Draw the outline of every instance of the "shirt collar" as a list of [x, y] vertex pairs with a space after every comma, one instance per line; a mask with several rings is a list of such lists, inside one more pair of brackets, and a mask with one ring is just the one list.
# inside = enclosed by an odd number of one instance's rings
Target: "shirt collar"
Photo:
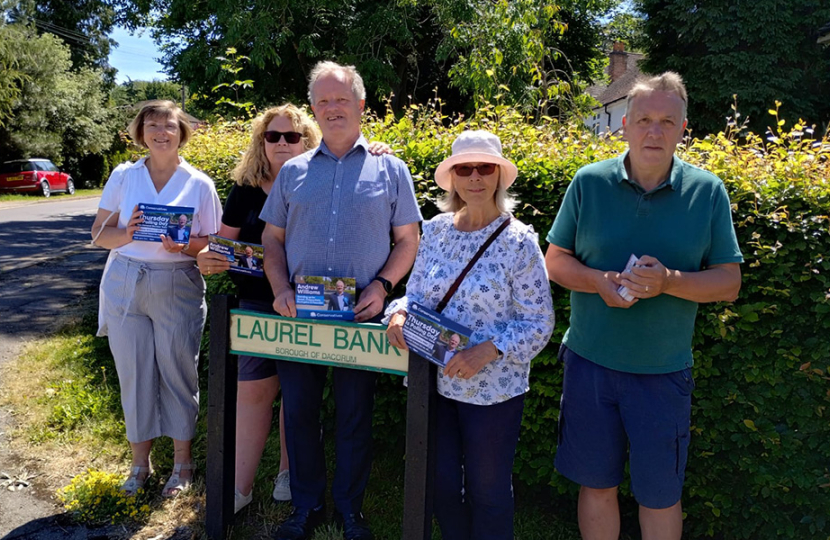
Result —
[[[682, 162], [676, 155], [673, 155], [672, 167], [670, 173], [669, 178], [652, 191], [668, 186], [674, 191], [679, 190], [681, 186], [683, 173]], [[625, 165], [625, 160], [629, 153], [628, 149], [623, 154], [618, 157], [618, 162], [617, 167], [618, 171], [617, 180], [620, 184], [623, 180], [642, 190], [641, 186], [629, 178]]]
[[[363, 148], [365, 152], [368, 152], [369, 143], [361, 133], [351, 149], [344, 154], [343, 158], [347, 157], [359, 147]], [[328, 148], [323, 139], [320, 144], [313, 152], [312, 157], [315, 157], [320, 154], [323, 154], [336, 160], [343, 159], [341, 158], [337, 158]]]

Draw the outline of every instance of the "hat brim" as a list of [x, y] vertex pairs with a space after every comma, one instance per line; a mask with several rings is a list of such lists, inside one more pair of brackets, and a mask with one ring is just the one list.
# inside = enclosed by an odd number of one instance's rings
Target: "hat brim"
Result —
[[435, 179], [437, 184], [446, 191], [450, 191], [452, 184], [451, 171], [452, 167], [460, 163], [494, 163], [500, 165], [500, 186], [504, 189], [509, 188], [514, 182], [518, 174], [518, 169], [512, 162], [504, 158], [487, 153], [482, 153], [472, 152], [468, 153], [457, 154], [449, 157], [440, 163], [435, 172]]

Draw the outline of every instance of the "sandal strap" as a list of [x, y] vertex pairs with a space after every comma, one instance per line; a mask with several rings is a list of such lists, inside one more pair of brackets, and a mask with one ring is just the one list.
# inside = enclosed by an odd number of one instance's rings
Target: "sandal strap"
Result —
[[192, 484], [192, 478], [184, 479], [180, 478], [180, 472], [183, 470], [189, 470], [193, 471], [197, 468], [192, 464], [174, 464], [174, 468], [172, 473], [162, 490], [162, 496], [166, 498], [172, 498], [178, 496], [178, 494], [189, 489]]
[[174, 463], [173, 474], [177, 474], [183, 470], [188, 470], [195, 471], [197, 467], [194, 463]]
[[135, 477], [141, 474], [146, 473], [149, 475], [151, 472], [151, 467], [149, 466], [146, 467], [138, 466], [131, 467], [129, 477]]

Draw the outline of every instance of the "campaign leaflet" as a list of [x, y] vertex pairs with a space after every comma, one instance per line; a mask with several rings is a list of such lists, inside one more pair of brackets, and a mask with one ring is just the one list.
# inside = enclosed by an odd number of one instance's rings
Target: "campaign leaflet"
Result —
[[[620, 285], [617, 290], [617, 293], [624, 299], [629, 302], [634, 299], [627, 287]], [[629, 271], [634, 267], [638, 259], [634, 254], [631, 254], [629, 259], [622, 273]]]
[[338, 320], [354, 320], [354, 307], [356, 299], [356, 278], [344, 277], [314, 276], [295, 276], [295, 302], [298, 318]]
[[258, 277], [264, 277], [263, 267], [264, 255], [264, 249], [262, 245], [233, 240], [216, 235], [209, 235], [209, 251], [221, 254], [227, 258], [231, 265], [228, 271], [236, 273]]
[[404, 339], [410, 350], [441, 367], [445, 367], [455, 353], [467, 348], [472, 331], [466, 327], [457, 323], [430, 309], [413, 302], [409, 304], [407, 316], [402, 329]]
[[143, 221], [133, 235], [133, 240], [156, 242], [161, 242], [161, 235], [166, 235], [175, 242], [185, 244], [189, 242], [193, 217], [195, 209], [190, 207], [173, 206], [139, 203], [137, 208], [143, 212]]

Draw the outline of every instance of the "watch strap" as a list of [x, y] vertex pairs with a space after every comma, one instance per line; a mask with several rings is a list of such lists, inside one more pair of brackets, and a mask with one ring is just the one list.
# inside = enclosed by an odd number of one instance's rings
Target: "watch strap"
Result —
[[389, 294], [392, 292], [392, 287], [393, 289], [391, 282], [382, 277], [378, 276], [376, 276], [373, 280], [373, 281], [377, 281], [381, 283], [386, 293]]

